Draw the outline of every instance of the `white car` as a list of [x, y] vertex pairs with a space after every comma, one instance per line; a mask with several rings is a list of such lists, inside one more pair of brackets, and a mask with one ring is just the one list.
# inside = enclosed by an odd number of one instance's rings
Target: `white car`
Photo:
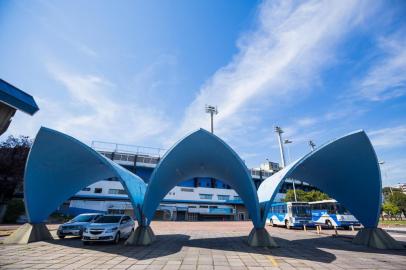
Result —
[[130, 216], [124, 215], [103, 215], [85, 227], [82, 238], [83, 244], [88, 244], [91, 242], [112, 242], [117, 244], [121, 239], [128, 238], [130, 234], [134, 231], [134, 222]]

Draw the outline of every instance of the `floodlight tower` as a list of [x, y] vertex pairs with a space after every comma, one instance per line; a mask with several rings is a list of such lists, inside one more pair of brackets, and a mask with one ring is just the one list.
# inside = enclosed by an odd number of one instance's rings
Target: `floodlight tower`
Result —
[[309, 145], [311, 149], [311, 151], [314, 151], [315, 150], [316, 144], [311, 140], [309, 140]]
[[282, 134], [284, 131], [279, 126], [275, 126], [274, 129], [274, 130], [277, 134], [280, 150], [281, 160], [282, 164], [281, 164], [284, 169], [286, 163], [285, 161], [285, 158], [284, 149], [282, 141]]
[[205, 109], [206, 113], [209, 113], [211, 117], [211, 133], [214, 133], [213, 122], [213, 115], [217, 115], [218, 113], [217, 106], [207, 105], [206, 104]]

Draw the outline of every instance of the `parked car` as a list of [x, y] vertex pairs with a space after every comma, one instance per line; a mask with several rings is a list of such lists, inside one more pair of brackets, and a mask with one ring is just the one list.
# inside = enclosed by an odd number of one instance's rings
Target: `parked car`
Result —
[[71, 220], [59, 226], [57, 232], [58, 237], [62, 239], [66, 236], [68, 235], [79, 236], [81, 237], [83, 232], [84, 227], [98, 218], [102, 216], [102, 214], [94, 213], [87, 213], [85, 214], [81, 214], [77, 216]]
[[95, 220], [93, 223], [88, 224], [85, 228], [83, 232], [82, 240], [85, 245], [91, 242], [100, 242], [98, 241], [107, 242], [112, 242], [117, 244], [122, 238], [128, 238], [134, 229], [134, 222], [130, 216], [124, 215], [104, 215]]

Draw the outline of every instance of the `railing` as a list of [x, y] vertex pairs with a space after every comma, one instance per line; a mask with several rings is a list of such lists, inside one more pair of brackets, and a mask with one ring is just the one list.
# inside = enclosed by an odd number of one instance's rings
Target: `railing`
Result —
[[140, 155], [157, 157], [161, 157], [166, 151], [166, 149], [150, 147], [140, 146], [136, 145], [122, 144], [108, 142], [98, 141], [92, 141], [91, 147], [97, 151], [101, 152], [105, 152], [125, 154]]

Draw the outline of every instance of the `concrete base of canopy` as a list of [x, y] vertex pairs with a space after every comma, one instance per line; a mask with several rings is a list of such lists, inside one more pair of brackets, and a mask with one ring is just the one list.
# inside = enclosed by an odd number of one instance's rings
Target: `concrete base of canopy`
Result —
[[268, 231], [264, 228], [253, 228], [250, 233], [248, 237], [248, 244], [253, 247], [269, 247], [273, 248], [278, 246], [273, 238], [269, 235]]
[[32, 242], [43, 241], [53, 240], [53, 238], [49, 231], [44, 223], [40, 223], [36, 224], [25, 223], [25, 224], [21, 226], [14, 232], [3, 241], [4, 244], [27, 244]]
[[364, 228], [359, 231], [353, 240], [352, 243], [380, 249], [406, 249], [403, 245], [390, 236], [387, 232], [380, 228]]
[[132, 233], [126, 241], [125, 244], [127, 245], [131, 245], [144, 246], [149, 245], [153, 242], [154, 242], [156, 238], [150, 226], [145, 227], [143, 226], [138, 226], [136, 230]]

